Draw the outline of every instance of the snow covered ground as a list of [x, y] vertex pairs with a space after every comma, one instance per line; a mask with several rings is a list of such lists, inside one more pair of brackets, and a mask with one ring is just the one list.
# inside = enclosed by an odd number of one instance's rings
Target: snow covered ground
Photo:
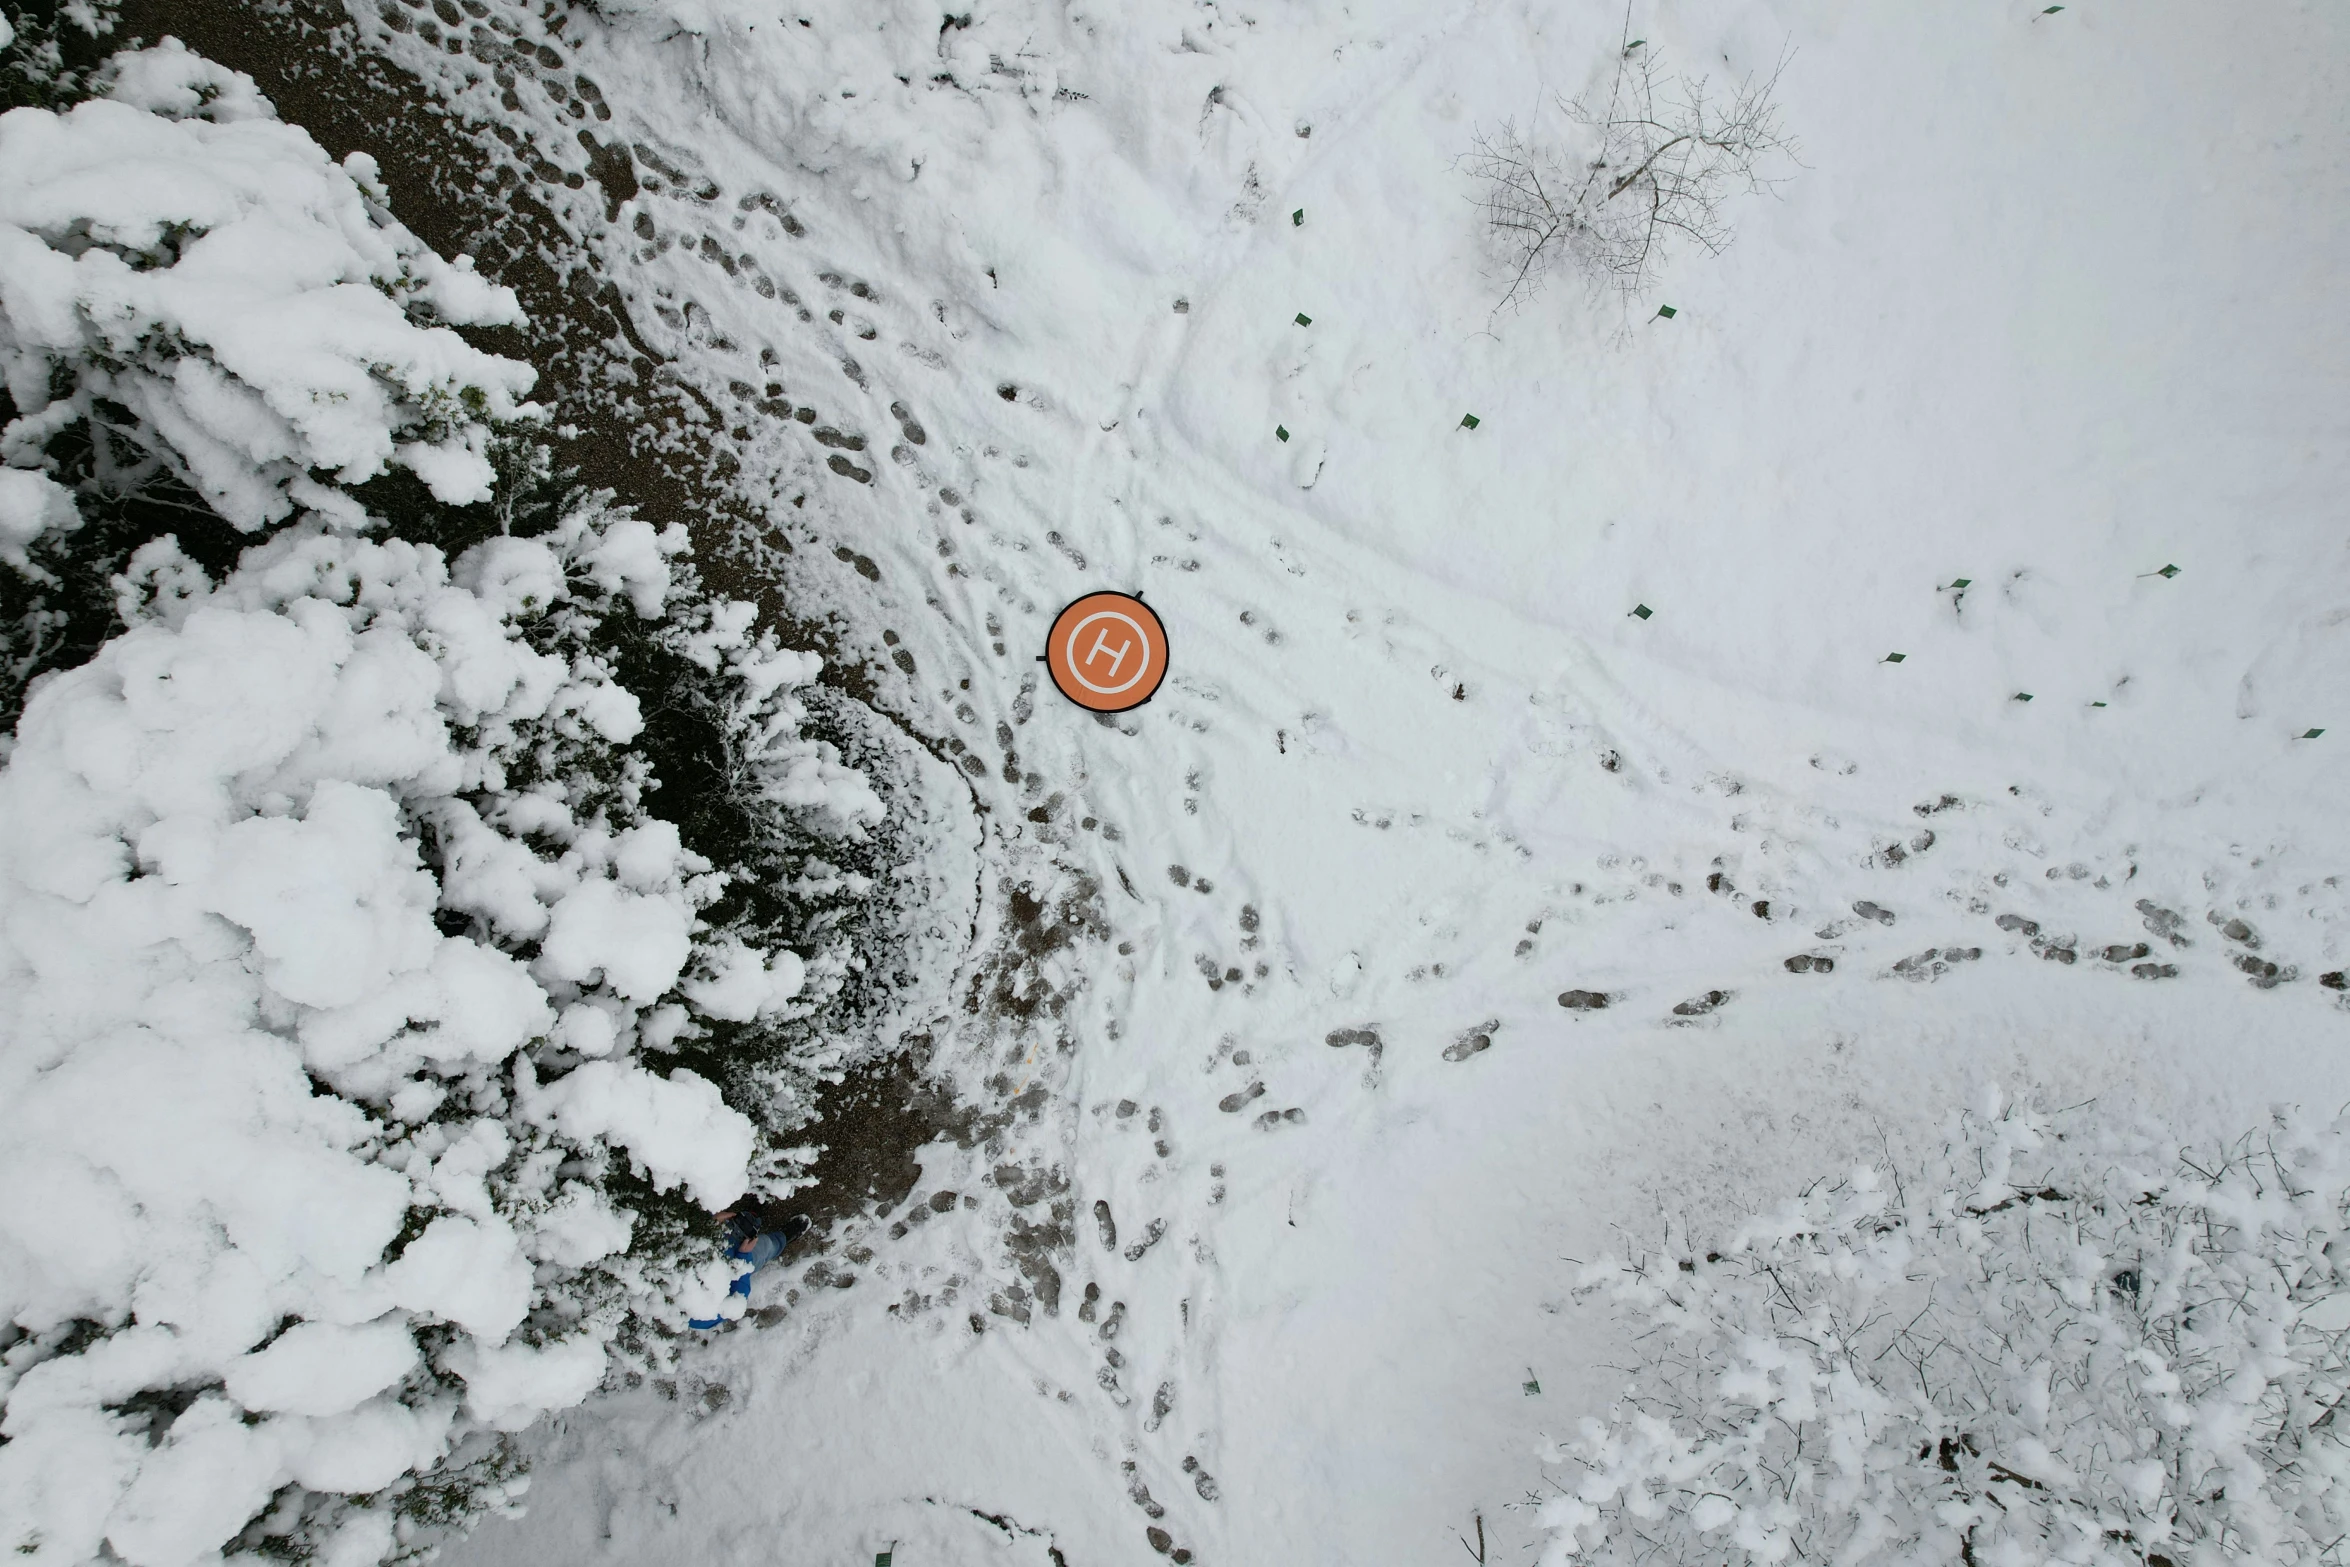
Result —
[[[1481, 1515], [1491, 1561], [1528, 1559], [1539, 1441], [1596, 1410], [1616, 1384], [1607, 1324], [1566, 1297], [1574, 1260], [1677, 1214], [1717, 1220], [1879, 1149], [1912, 1147], [1983, 1081], [2148, 1104], [2189, 1136], [2248, 1127], [2270, 1102], [2350, 1099], [2344, 910], [2350, 602], [2340, 499], [2350, 487], [2350, 15], [2326, 5], [1871, 8], [1816, 0], [1636, 5], [1632, 27], [1673, 67], [1732, 80], [1794, 51], [1780, 94], [1803, 161], [1778, 196], [1742, 200], [1729, 253], [1677, 261], [1645, 322], [1565, 281], [1500, 317], [1461, 159], [1474, 132], [1600, 83], [1623, 16], [1534, 0], [1048, 7], [668, 0], [561, 36], [638, 155], [613, 275], [714, 398], [733, 381], [797, 594], [870, 608], [854, 627], [896, 706], [970, 760], [990, 903], [959, 989], [1044, 987], [942, 1023], [938, 1059], [982, 1099], [1045, 1092], [990, 1144], [930, 1147], [912, 1199], [757, 1287], [766, 1315], [691, 1355], [679, 1379], [594, 1403], [544, 1434], [528, 1517], [486, 1525], [452, 1562], [851, 1562], [895, 1544], [897, 1564], [1448, 1560]], [[1143, 591], [1170, 627], [1175, 673], [1148, 708], [1102, 723], [1036, 688], [1043, 631], [1062, 602], [1104, 586]], [[1071, 914], [1007, 924], [1014, 885]]]

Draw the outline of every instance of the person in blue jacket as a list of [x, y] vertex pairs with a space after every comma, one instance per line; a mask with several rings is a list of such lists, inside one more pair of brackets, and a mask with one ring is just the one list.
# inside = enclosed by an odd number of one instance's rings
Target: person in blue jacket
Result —
[[[743, 1265], [744, 1271], [730, 1284], [730, 1293], [748, 1297], [753, 1274], [761, 1267], [785, 1255], [794, 1241], [810, 1226], [806, 1216], [795, 1214], [786, 1216], [772, 1229], [765, 1227], [765, 1216], [756, 1208], [740, 1210], [728, 1210], [717, 1215], [724, 1227], [726, 1257]], [[726, 1318], [689, 1319], [689, 1326], [700, 1331], [724, 1327]]]

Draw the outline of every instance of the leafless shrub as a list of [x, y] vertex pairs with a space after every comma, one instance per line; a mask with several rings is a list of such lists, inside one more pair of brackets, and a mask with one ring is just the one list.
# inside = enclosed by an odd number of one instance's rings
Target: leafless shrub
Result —
[[1623, 45], [1605, 98], [1559, 99], [1558, 108], [1578, 130], [1572, 150], [1544, 144], [1506, 120], [1493, 132], [1477, 132], [1465, 169], [1480, 186], [1478, 202], [1507, 283], [1498, 309], [1522, 302], [1563, 257], [1596, 286], [1614, 287], [1629, 302], [1650, 287], [1670, 245], [1683, 240], [1716, 254], [1728, 245], [1733, 231], [1721, 209], [1730, 195], [1774, 189], [1773, 163], [1796, 161], [1796, 146], [1783, 132], [1775, 92], [1788, 60], [1784, 56], [1767, 75], [1747, 77], [1725, 103], [1709, 97], [1706, 78], [1667, 79], [1644, 40]]

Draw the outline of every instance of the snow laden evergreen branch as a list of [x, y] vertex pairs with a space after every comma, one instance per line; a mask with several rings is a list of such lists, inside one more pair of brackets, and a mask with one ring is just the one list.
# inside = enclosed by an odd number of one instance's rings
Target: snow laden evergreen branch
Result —
[[[274, 123], [251, 82], [171, 46], [111, 61], [114, 100], [0, 116], [0, 248], [32, 264], [0, 271], [0, 341], [13, 417], [0, 476], [0, 583], [47, 646], [0, 757], [0, 1383], [0, 1547], [29, 1565], [296, 1559], [349, 1567], [415, 1557], [524, 1486], [512, 1435], [627, 1369], [662, 1362], [687, 1321], [740, 1314], [710, 1212], [796, 1186], [808, 1088], [843, 1059], [811, 1017], [852, 956], [826, 923], [844, 877], [822, 861], [882, 815], [868, 781], [804, 729], [799, 693], [819, 668], [699, 583], [681, 525], [657, 529], [605, 495], [566, 493], [516, 425], [529, 369], [475, 353], [430, 318], [495, 318], [512, 300], [402, 238], [300, 131]], [[707, 753], [725, 756], [710, 790], [668, 792]], [[104, 169], [106, 180], [60, 186], [57, 168]]]
[[2350, 1524], [2350, 1450], [2342, 1411], [2350, 1381], [2350, 1124], [2291, 1116], [2208, 1157], [2181, 1157], [2091, 1108], [2053, 1114], [1996, 1103], [1956, 1124], [1940, 1162], [1921, 1173], [1859, 1169], [1708, 1247], [1676, 1236], [1662, 1253], [1589, 1269], [1582, 1288], [1607, 1294], [1639, 1327], [1640, 1372], [1610, 1415], [1546, 1456], [1569, 1472], [1538, 1515], [1550, 1534], [1545, 1567], [1581, 1560], [1707, 1563], [2076, 1563], [2112, 1566], [2341, 1561]]
[[1582, 133], [1573, 152], [1534, 142], [1506, 120], [1494, 132], [1477, 132], [1466, 170], [1481, 188], [1479, 205], [1498, 255], [1504, 287], [1498, 310], [1522, 301], [1563, 258], [1593, 282], [1614, 287], [1629, 301], [1654, 283], [1670, 242], [1679, 238], [1717, 255], [1734, 233], [1721, 207], [1737, 191], [1763, 192], [1777, 183], [1766, 171], [1776, 156], [1794, 157], [1794, 144], [1783, 135], [1775, 94], [1787, 61], [1742, 82], [1726, 104], [1716, 104], [1703, 77], [1664, 85], [1652, 50], [1633, 40], [1619, 54], [1605, 102], [1560, 99], [1559, 109]]

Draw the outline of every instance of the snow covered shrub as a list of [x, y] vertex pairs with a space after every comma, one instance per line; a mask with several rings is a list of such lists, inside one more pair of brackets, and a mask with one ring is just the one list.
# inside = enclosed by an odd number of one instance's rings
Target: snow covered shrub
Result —
[[106, 56], [105, 37], [114, 31], [118, 7], [113, 0], [0, 0], [0, 111], [19, 106], [55, 107], [87, 96], [89, 77]]
[[1631, 299], [1653, 283], [1669, 244], [1684, 240], [1717, 255], [1733, 236], [1721, 206], [1735, 191], [1769, 189], [1766, 164], [1795, 150], [1782, 133], [1774, 95], [1780, 71], [1743, 82], [1725, 105], [1710, 101], [1706, 80], [1685, 78], [1664, 88], [1653, 49], [1632, 39], [1619, 51], [1605, 98], [1561, 99], [1557, 107], [1576, 130], [1575, 145], [1561, 149], [1531, 140], [1506, 121], [1495, 131], [1477, 133], [1466, 169], [1481, 187], [1480, 204], [1506, 285], [1501, 304], [1507, 307], [1532, 291], [1554, 265], [1564, 259], [1594, 283], [1612, 286]]
[[2350, 1447], [2338, 1413], [2350, 1390], [2350, 1124], [2280, 1115], [2268, 1130], [2199, 1159], [2085, 1108], [2050, 1114], [1993, 1103], [1955, 1125], [1941, 1159], [1922, 1173], [1861, 1169], [1706, 1247], [1677, 1236], [1662, 1254], [1590, 1269], [1583, 1287], [1606, 1291], [1639, 1327], [1642, 1369], [1610, 1416], [1549, 1457], [1580, 1471], [1539, 1512], [1552, 1536], [1543, 1560], [1726, 1562], [2175, 1564], [2338, 1561], [2350, 1529]]
[[[609, 1199], [616, 1185], [723, 1207], [760, 1177], [756, 1128], [694, 1072], [647, 1068], [702, 1012], [735, 1020], [788, 1005], [801, 986], [801, 960], [696, 931], [725, 881], [635, 804], [647, 770], [626, 749], [643, 718], [592, 650], [599, 616], [658, 614], [669, 583], [664, 544], [645, 523], [588, 512], [544, 539], [488, 541], [447, 569], [430, 547], [356, 538], [307, 522], [253, 549], [218, 587], [166, 544], [143, 550], [123, 588], [136, 628], [34, 694], [0, 791], [0, 1296], [10, 1320], [0, 1516], [35, 1560], [83, 1561], [103, 1538], [131, 1562], [188, 1560], [231, 1539], [292, 1485], [321, 1495], [280, 1521], [320, 1539], [327, 1523], [389, 1542], [404, 1479], [471, 1434], [510, 1431], [582, 1397], [604, 1377], [607, 1344], [651, 1323], [720, 1314], [730, 1270], [682, 1231], [631, 1246], [640, 1214]], [[707, 622], [691, 632], [788, 728], [783, 689], [810, 674], [807, 659]], [[380, 1504], [355, 1524], [321, 1499], [353, 1495]]]
[[[0, 116], [0, 459], [15, 475], [0, 492], [0, 622], [8, 643], [0, 709], [11, 717], [32, 675], [89, 656], [106, 623], [91, 553], [118, 550], [153, 524], [118, 517], [165, 494], [203, 533], [215, 566], [233, 558], [235, 535], [277, 524], [301, 507], [361, 527], [363, 508], [342, 489], [400, 467], [419, 476], [437, 501], [456, 507], [488, 500], [497, 478], [488, 452], [494, 426], [525, 414], [531, 367], [475, 349], [451, 327], [517, 322], [514, 294], [436, 255], [389, 216], [371, 161], [357, 154], [338, 167], [301, 129], [277, 122], [252, 82], [172, 43], [116, 58], [97, 78], [109, 93], [59, 113], [24, 107]], [[99, 527], [77, 540], [85, 505]]]
[[530, 371], [469, 347], [441, 321], [510, 319], [511, 298], [420, 247], [243, 80], [170, 46], [113, 61], [109, 100], [0, 116], [0, 356], [10, 404], [0, 452], [0, 582], [15, 583], [21, 710], [0, 766], [0, 1547], [34, 1563], [182, 1564], [242, 1552], [355, 1565], [415, 1553], [522, 1487], [509, 1434], [588, 1395], [614, 1367], [652, 1363], [688, 1319], [739, 1313], [708, 1215], [744, 1196], [793, 1190], [812, 1083], [843, 1058], [816, 1015], [853, 962], [835, 914], [859, 880], [834, 866], [882, 810], [865, 778], [804, 732], [800, 693], [819, 667], [701, 586], [678, 525], [658, 530], [603, 495], [566, 490], [517, 425]]

